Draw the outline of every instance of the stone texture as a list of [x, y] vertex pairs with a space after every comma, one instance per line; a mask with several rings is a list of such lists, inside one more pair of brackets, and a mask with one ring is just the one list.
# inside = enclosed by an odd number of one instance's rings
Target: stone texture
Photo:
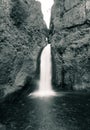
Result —
[[[43, 17], [41, 11], [41, 7], [40, 3], [35, 1], [36, 0], [0, 0], [0, 91], [4, 90], [3, 94], [4, 96], [4, 93], [7, 94], [10, 92], [20, 89], [19, 86], [22, 87], [24, 87], [27, 81], [27, 78], [30, 78], [28, 79], [31, 83], [31, 80], [35, 79], [36, 75], [37, 63], [37, 59], [40, 52], [42, 48], [46, 45], [45, 41], [46, 39], [47, 31], [45, 23], [43, 20]], [[8, 91], [7, 89], [8, 87]]]
[[90, 1], [88, 0], [86, 2], [86, 10], [87, 20], [90, 20]]
[[76, 25], [83, 24], [86, 20], [85, 6], [85, 1], [83, 4], [79, 4], [79, 5], [73, 8], [64, 14], [62, 20], [63, 24], [62, 22], [64, 28], [67, 27], [75, 26]]
[[61, 23], [62, 19], [61, 19], [64, 13], [64, 1], [62, 0], [58, 1], [60, 0], [55, 0], [55, 2], [52, 8], [51, 13], [51, 22], [50, 29], [56, 30], [60, 30], [58, 29], [62, 28], [62, 24]]
[[75, 6], [76, 6], [81, 2], [86, 0], [65, 0], [65, 10], [69, 10]]
[[0, 124], [0, 130], [6, 130], [6, 127], [4, 125]]
[[[89, 1], [85, 1], [75, 0], [77, 1], [65, 0], [65, 1], [63, 5], [62, 15], [58, 15], [56, 12], [61, 12], [59, 8], [61, 4], [59, 0], [56, 0], [55, 1], [55, 3], [52, 9], [52, 16], [51, 27], [52, 27], [53, 24], [53, 28], [51, 28], [51, 35], [50, 37], [52, 48], [53, 60], [54, 64], [53, 77], [54, 77], [55, 74], [55, 78], [53, 78], [53, 84], [55, 84], [56, 87], [57, 85], [57, 89], [61, 89], [62, 88], [79, 90], [86, 89], [86, 90], [90, 89], [90, 76], [89, 78], [90, 72], [90, 33], [89, 14]], [[56, 4], [57, 2], [58, 1], [58, 9], [56, 5]], [[53, 10], [56, 10], [55, 15]], [[57, 19], [57, 22], [55, 22], [55, 19]]]
[[[86, 2], [85, 0], [81, 1], [82, 0], [76, 0], [76, 2], [69, 0], [63, 1], [55, 0], [55, 4], [54, 4], [52, 9], [51, 24], [51, 28], [53, 25], [54, 31], [60, 31], [62, 29], [67, 28], [71, 28], [69, 27], [80, 25], [85, 23], [89, 18], [89, 9], [88, 5], [89, 7], [89, 3], [88, 1]], [[70, 8], [68, 10], [64, 9], [66, 8]], [[71, 7], [68, 7], [69, 6]]]
[[[45, 40], [48, 33], [41, 11], [41, 7], [40, 3], [33, 0], [0, 0], [0, 98], [23, 87], [28, 83], [34, 82], [37, 77], [37, 61], [40, 53], [42, 49], [46, 44]], [[70, 89], [86, 89], [90, 88], [90, 51], [90, 4], [89, 0], [56, 0], [52, 8], [51, 20], [49, 37], [49, 41], [51, 41], [52, 48], [53, 62], [53, 84], [59, 89], [63, 88]]]

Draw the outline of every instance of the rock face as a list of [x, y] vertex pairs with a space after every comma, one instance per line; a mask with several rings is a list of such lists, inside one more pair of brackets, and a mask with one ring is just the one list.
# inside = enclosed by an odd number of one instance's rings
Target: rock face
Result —
[[33, 80], [31, 79], [35, 79], [37, 66], [37, 58], [41, 50], [45, 45], [46, 31], [46, 26], [43, 20], [43, 17], [41, 11], [41, 7], [40, 3], [35, 1], [36, 0], [0, 0], [0, 95], [4, 95], [13, 91], [15, 91], [21, 87], [25, 86], [27, 79], [30, 83]]
[[52, 52], [54, 65], [53, 68], [53, 82], [57, 87], [57, 89], [61, 88], [74, 89], [78, 89], [76, 90], [82, 89], [86, 89], [90, 88], [90, 1], [88, 0], [55, 0], [55, 3], [52, 8], [52, 12], [50, 33], [50, 38], [52, 46]]
[[30, 85], [36, 78], [38, 74], [37, 67], [38, 67], [37, 62], [38, 57], [40, 57], [40, 53], [42, 49], [46, 44], [45, 40], [48, 36], [52, 46], [53, 72], [53, 83], [58, 89], [62, 88], [73, 89], [88, 89], [90, 85], [90, 0], [56, 0], [52, 8], [51, 21], [50, 28], [50, 32], [49, 37], [48, 35], [46, 27], [41, 11], [41, 7], [40, 3], [33, 0], [0, 0], [0, 98], [7, 94], [15, 91], [23, 87], [28, 83]]
[[6, 130], [6, 127], [4, 125], [0, 124], [0, 130]]

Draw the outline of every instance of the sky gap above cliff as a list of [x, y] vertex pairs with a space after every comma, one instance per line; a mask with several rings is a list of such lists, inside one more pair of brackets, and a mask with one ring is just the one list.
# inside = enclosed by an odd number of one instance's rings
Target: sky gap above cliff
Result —
[[38, 1], [41, 3], [41, 7], [43, 15], [43, 17], [48, 29], [49, 29], [50, 22], [51, 16], [51, 10], [53, 3], [54, 5], [54, 0], [35, 0]]

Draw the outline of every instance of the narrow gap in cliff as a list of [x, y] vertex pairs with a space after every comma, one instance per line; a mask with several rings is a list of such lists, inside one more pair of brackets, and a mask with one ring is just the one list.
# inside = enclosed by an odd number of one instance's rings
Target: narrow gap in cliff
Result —
[[[48, 31], [49, 30], [51, 17], [51, 9], [54, 3], [54, 0], [35, 0], [38, 1], [41, 3], [41, 8], [43, 16], [43, 18], [47, 26]], [[48, 36], [46, 39], [47, 42], [48, 38]]]
[[56, 94], [53, 89], [52, 82], [52, 59], [51, 50], [51, 46], [49, 40], [49, 30], [51, 19], [51, 8], [54, 2], [53, 0], [35, 0], [38, 1], [41, 3], [41, 8], [43, 16], [43, 20], [45, 21], [47, 28], [47, 33], [48, 31], [46, 38], [46, 44], [48, 44], [44, 47], [40, 56], [40, 78], [38, 82], [37, 87], [38, 87], [36, 91], [30, 94], [30, 96], [41, 97], [42, 97], [56, 96]]

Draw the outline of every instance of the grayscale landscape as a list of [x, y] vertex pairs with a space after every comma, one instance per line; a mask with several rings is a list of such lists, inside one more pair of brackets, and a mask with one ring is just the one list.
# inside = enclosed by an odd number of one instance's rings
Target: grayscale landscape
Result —
[[90, 130], [90, 0], [0, 0], [0, 130], [64, 130]]

